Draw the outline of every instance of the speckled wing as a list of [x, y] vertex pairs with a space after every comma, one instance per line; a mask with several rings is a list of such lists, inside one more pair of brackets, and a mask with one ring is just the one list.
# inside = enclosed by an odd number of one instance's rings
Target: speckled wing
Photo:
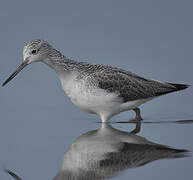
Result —
[[90, 76], [92, 76], [96, 83], [98, 87], [105, 90], [109, 92], [116, 93], [122, 98], [124, 102], [142, 99], [150, 98], [158, 96], [172, 92], [177, 90], [175, 86], [171, 85], [168, 83], [162, 83], [157, 81], [146, 79], [129, 72], [122, 70], [118, 69], [114, 69], [110, 69], [92, 73]]

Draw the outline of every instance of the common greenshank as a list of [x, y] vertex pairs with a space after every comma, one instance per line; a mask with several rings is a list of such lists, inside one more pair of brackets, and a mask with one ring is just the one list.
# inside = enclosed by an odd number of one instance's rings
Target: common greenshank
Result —
[[165, 82], [162, 82], [144, 78], [132, 73], [119, 68], [100, 64], [91, 64], [84, 62], [79, 62], [69, 59], [53, 47], [46, 41], [37, 39], [39, 40], [33, 40], [26, 45], [23, 50], [23, 62], [16, 70], [2, 85], [3, 86], [16, 76], [21, 70], [29, 64], [40, 61], [43, 62], [55, 70], [59, 77], [63, 88], [65, 92], [72, 102], [81, 109], [91, 113], [99, 115], [102, 121], [105, 122], [115, 115], [123, 111], [134, 110], [136, 113], [136, 118], [141, 120], [140, 110], [138, 107], [142, 104], [156, 97], [169, 93], [185, 89], [189, 86], [185, 84], [177, 84]]

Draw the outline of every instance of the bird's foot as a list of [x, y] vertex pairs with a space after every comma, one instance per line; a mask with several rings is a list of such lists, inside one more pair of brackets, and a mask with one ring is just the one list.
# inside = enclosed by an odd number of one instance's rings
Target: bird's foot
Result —
[[138, 121], [139, 121], [143, 120], [141, 116], [140, 109], [139, 108], [136, 108], [132, 110], [135, 111], [136, 115], [135, 119], [133, 120]]

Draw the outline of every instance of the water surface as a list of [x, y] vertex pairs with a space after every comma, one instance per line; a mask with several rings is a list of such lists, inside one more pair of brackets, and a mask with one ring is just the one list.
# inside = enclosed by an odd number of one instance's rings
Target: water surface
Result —
[[[145, 178], [155, 178], [157, 179], [170, 178], [180, 179], [188, 176], [186, 175], [192, 176], [192, 172], [191, 168], [192, 162], [191, 151], [193, 148], [193, 144], [191, 140], [191, 136], [188, 135], [193, 128], [192, 124], [193, 120], [162, 120], [158, 121], [144, 120], [141, 122], [134, 121], [117, 121], [106, 124], [102, 123], [94, 123], [89, 125], [91, 129], [82, 132], [80, 136], [71, 138], [71, 141], [68, 145], [64, 142], [64, 147], [67, 145], [67, 148], [61, 149], [64, 153], [64, 159], [62, 158], [61, 168], [52, 170], [52, 172], [57, 171], [56, 175], [52, 174], [49, 179], [60, 180], [68, 179], [71, 180], [89, 180], [118, 179], [126, 179], [130, 178], [134, 179]], [[14, 175], [16, 174], [22, 178], [27, 179], [21, 174], [19, 174], [16, 166], [9, 174], [18, 178]], [[52, 153], [52, 158], [56, 159], [57, 155]], [[174, 134], [178, 132], [178, 138], [176, 138]], [[186, 132], [179, 135], [182, 130]], [[171, 134], [167, 138], [166, 134]]]

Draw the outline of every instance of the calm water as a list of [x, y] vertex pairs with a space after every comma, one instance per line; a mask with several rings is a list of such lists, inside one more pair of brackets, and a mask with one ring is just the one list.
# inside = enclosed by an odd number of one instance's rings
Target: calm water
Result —
[[[80, 131], [66, 135], [64, 130], [65, 135], [59, 134], [55, 136], [51, 131], [50, 134], [44, 134], [47, 138], [47, 142], [44, 142], [44, 148], [40, 147], [36, 147], [36, 142], [31, 142], [30, 146], [24, 145], [25, 149], [20, 149], [19, 155], [27, 158], [28, 164], [21, 164], [22, 162], [11, 162], [17, 164], [14, 168], [10, 161], [9, 165], [5, 166], [4, 168], [8, 168], [18, 175], [23, 179], [47, 179], [62, 180], [67, 179], [72, 180], [81, 179], [96, 180], [113, 178], [114, 179], [161, 179], [165, 178], [166, 179], [173, 178], [177, 180], [186, 179], [193, 176], [192, 167], [192, 163], [191, 150], [193, 150], [192, 132], [193, 128], [192, 119], [180, 119], [176, 120], [172, 119], [155, 119], [155, 121], [149, 120], [145, 120], [141, 123], [130, 123], [117, 121], [109, 124], [104, 124], [95, 122], [86, 124], [82, 119], [82, 123], [78, 124]], [[36, 163], [38, 168], [40, 168], [37, 173], [34, 169], [29, 168], [31, 163]], [[36, 150], [29, 154], [25, 154], [29, 151], [32, 146]], [[5, 172], [2, 177], [5, 179], [11, 179]], [[44, 160], [48, 156], [49, 153], [49, 159]], [[27, 170], [27, 173], [22, 171]], [[11, 149], [13, 153], [15, 150]], [[56, 153], [51, 153], [53, 151]]]
[[[98, 117], [90, 115], [73, 106], [69, 99], [65, 96], [55, 72], [40, 62], [29, 66], [24, 70], [11, 82], [5, 87], [0, 89], [0, 180], [9, 180], [13, 178], [2, 170], [6, 168], [11, 170], [26, 180], [38, 180], [59, 179], [64, 176], [73, 177], [96, 179], [111, 177], [118, 180], [161, 179], [171, 179], [180, 180], [193, 178], [193, 160], [191, 156], [186, 157], [171, 150], [157, 146], [152, 147], [147, 141], [168, 146], [177, 149], [193, 150], [193, 122], [185, 120], [193, 120], [193, 98], [192, 87], [184, 91], [164, 96], [147, 103], [141, 107], [144, 122], [141, 126], [141, 130], [136, 134], [131, 132], [135, 127], [135, 123], [112, 123], [110, 127], [102, 127]], [[193, 27], [193, 1], [187, 0], [157, 0], [119, 1], [107, 0], [55, 1], [51, 0], [15, 1], [1, 1], [0, 9], [1, 35], [0, 85], [10, 75], [22, 61], [22, 49], [26, 41], [38, 38], [44, 39], [52, 44], [65, 55], [77, 60], [98, 64], [106, 64], [119, 67], [148, 78], [177, 83], [185, 83], [193, 85], [192, 57]], [[134, 112], [126, 112], [113, 117], [112, 122], [126, 122], [134, 116]], [[106, 132], [110, 132], [108, 136], [104, 136]]]

